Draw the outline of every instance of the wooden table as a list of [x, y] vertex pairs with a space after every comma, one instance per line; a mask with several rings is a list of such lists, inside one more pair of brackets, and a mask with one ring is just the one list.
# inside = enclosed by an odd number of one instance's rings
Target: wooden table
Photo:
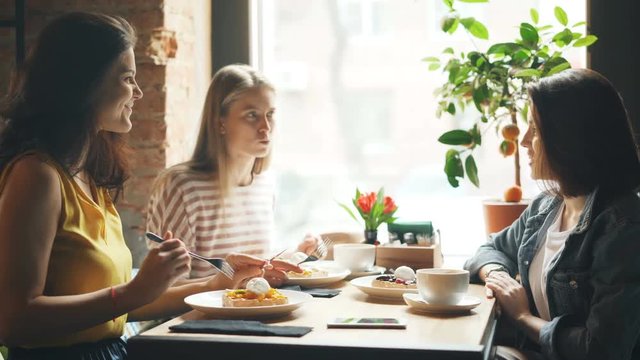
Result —
[[[494, 300], [485, 299], [483, 286], [470, 285], [469, 293], [483, 299], [482, 303], [469, 313], [453, 315], [429, 315], [412, 311], [402, 300], [396, 301], [383, 300], [370, 297], [347, 282], [341, 282], [331, 287], [341, 289], [343, 293], [333, 298], [315, 298], [286, 317], [262, 321], [266, 323], [281, 325], [312, 326], [314, 330], [300, 338], [210, 334], [173, 333], [168, 326], [179, 324], [188, 319], [206, 319], [210, 317], [194, 310], [128, 340], [130, 359], [208, 359], [311, 359], [398, 359], [402, 358], [425, 359], [487, 359], [491, 356], [493, 339], [496, 323]], [[407, 329], [328, 329], [326, 325], [328, 320], [337, 317], [399, 317], [407, 319]]]

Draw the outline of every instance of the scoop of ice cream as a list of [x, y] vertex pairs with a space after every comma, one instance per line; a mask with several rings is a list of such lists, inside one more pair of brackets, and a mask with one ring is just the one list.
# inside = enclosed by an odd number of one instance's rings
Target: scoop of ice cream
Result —
[[298, 264], [308, 258], [307, 254], [306, 254], [302, 252], [297, 252], [293, 254], [292, 254], [289, 260], [295, 264]]
[[250, 279], [247, 283], [246, 288], [246, 289], [251, 292], [258, 295], [262, 295], [267, 293], [269, 291], [270, 287], [269, 283], [263, 278], [259, 277], [258, 277]]
[[410, 268], [406, 266], [400, 266], [395, 270], [394, 275], [396, 278], [401, 279], [407, 281], [415, 280], [416, 276], [415, 272]]

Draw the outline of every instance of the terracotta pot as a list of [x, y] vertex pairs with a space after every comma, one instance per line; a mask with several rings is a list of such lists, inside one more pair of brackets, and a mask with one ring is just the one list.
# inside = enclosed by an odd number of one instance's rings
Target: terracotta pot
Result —
[[512, 224], [521, 214], [529, 204], [529, 200], [523, 200], [516, 203], [506, 202], [499, 200], [485, 200], [483, 203], [483, 209], [485, 221], [485, 228], [488, 235], [492, 233], [498, 232]]

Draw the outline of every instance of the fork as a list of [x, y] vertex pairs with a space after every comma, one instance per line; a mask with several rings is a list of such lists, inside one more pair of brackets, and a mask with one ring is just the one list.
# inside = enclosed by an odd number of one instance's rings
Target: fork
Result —
[[[224, 258], [213, 258], [205, 257], [194, 252], [188, 251], [188, 253], [191, 257], [208, 263], [228, 278], [232, 279], [235, 271]], [[159, 243], [161, 243], [165, 240], [157, 234], [150, 232], [146, 232], [146, 237], [150, 240]]]
[[297, 265], [307, 262], [313, 261], [317, 261], [318, 260], [326, 255], [328, 251], [328, 247], [332, 245], [333, 241], [330, 238], [326, 237], [328, 238], [323, 238], [321, 239], [322, 241], [318, 243], [318, 244], [315, 250], [304, 260], [298, 263]]

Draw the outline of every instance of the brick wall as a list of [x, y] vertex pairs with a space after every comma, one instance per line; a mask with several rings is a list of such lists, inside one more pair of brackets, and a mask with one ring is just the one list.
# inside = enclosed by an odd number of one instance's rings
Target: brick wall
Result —
[[[158, 172], [166, 167], [188, 158], [193, 147], [202, 104], [211, 75], [210, 64], [210, 2], [206, 0], [148, 0], [142, 1], [112, 0], [28, 0], [26, 12], [26, 38], [28, 46], [47, 22], [56, 16], [74, 10], [93, 11], [122, 16], [131, 22], [138, 32], [139, 41], [135, 50], [138, 74], [137, 78], [145, 97], [137, 103], [132, 116], [133, 128], [128, 139], [134, 150], [132, 161], [133, 173], [125, 188], [124, 198], [117, 205], [122, 218], [125, 237], [134, 256], [134, 266], [138, 266], [147, 250], [143, 237], [145, 208], [149, 195], [150, 187]], [[12, 30], [0, 29], [0, 96], [6, 94], [10, 69], [14, 63], [14, 34]], [[4, 18], [13, 16], [13, 0], [0, 0], [0, 17]]]

